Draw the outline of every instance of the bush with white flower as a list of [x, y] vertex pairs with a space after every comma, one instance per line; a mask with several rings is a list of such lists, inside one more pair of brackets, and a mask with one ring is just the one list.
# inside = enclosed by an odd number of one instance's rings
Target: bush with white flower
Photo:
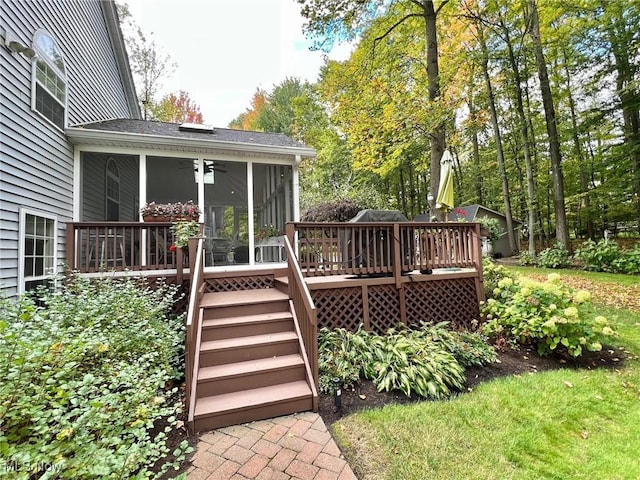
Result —
[[582, 290], [575, 291], [563, 284], [558, 274], [550, 274], [544, 283], [521, 277], [500, 279], [492, 292], [494, 298], [489, 298], [482, 306], [482, 311], [488, 321], [484, 326], [484, 333], [491, 336], [513, 339], [522, 344], [531, 344], [536, 345], [540, 354], [548, 354], [552, 352], [565, 350], [574, 357], [580, 356], [585, 350], [598, 351], [602, 349], [602, 343], [617, 335], [605, 317], [590, 315], [590, 292]]

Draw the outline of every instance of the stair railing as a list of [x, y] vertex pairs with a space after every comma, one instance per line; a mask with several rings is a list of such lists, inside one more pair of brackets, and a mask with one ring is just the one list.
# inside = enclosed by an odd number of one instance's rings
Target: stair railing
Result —
[[317, 312], [309, 290], [305, 282], [299, 265], [290, 241], [288, 237], [284, 237], [285, 249], [287, 257], [288, 269], [288, 282], [290, 295], [294, 309], [293, 313], [298, 325], [304, 348], [303, 356], [306, 355], [306, 364], [308, 362], [314, 396], [314, 409], [317, 409], [317, 393], [319, 377], [318, 370], [318, 348], [317, 325]]
[[191, 280], [188, 309], [186, 321], [185, 360], [185, 385], [186, 403], [188, 410], [188, 426], [192, 434], [193, 432], [197, 379], [197, 373], [199, 366], [199, 356], [202, 322], [202, 315], [200, 306], [202, 297], [204, 293], [204, 238], [190, 238], [189, 243], [189, 253]]

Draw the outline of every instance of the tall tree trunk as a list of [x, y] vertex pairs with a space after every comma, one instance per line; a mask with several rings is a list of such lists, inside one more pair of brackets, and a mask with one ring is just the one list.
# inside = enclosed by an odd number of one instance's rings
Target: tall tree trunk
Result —
[[[426, 53], [429, 101], [434, 102], [440, 98], [440, 91], [438, 57], [438, 49], [436, 23], [437, 12], [434, 7], [433, 1], [423, 0], [422, 4], [425, 22], [426, 48]], [[434, 196], [430, 206], [430, 212], [436, 212], [435, 203], [438, 193], [440, 174], [440, 162], [444, 151], [446, 147], [445, 128], [444, 120], [441, 120], [433, 130], [430, 135], [430, 171], [431, 177], [430, 181], [431, 193]], [[438, 212], [438, 219], [444, 219], [444, 212]]]
[[[625, 31], [624, 20], [621, 13], [616, 20], [606, 27], [607, 32], [615, 62], [616, 76], [616, 92], [619, 98], [622, 112], [624, 137], [631, 162], [633, 192], [635, 197], [638, 218], [640, 227], [640, 95], [636, 76], [638, 69], [637, 65], [633, 65], [633, 56], [637, 56], [637, 50], [633, 48], [634, 44], [629, 38], [629, 34]], [[609, 6], [603, 5], [603, 9]]]
[[472, 156], [475, 169], [474, 183], [476, 194], [476, 203], [483, 205], [483, 195], [482, 188], [483, 184], [481, 172], [481, 164], [479, 148], [478, 131], [478, 118], [477, 120], [478, 113], [474, 96], [474, 78], [475, 76], [474, 67], [472, 63], [470, 71], [468, 87], [468, 103], [470, 122], [470, 135], [472, 146]]
[[585, 156], [583, 151], [581, 142], [579, 137], [577, 117], [574, 98], [572, 92], [571, 77], [567, 66], [568, 62], [566, 51], [563, 48], [565, 78], [570, 111], [572, 130], [572, 136], [574, 147], [574, 153], [579, 166], [581, 191], [582, 192], [581, 203], [582, 208], [586, 211], [586, 225], [587, 235], [589, 239], [595, 240], [595, 230], [590, 205], [589, 180], [589, 173], [587, 169]]
[[560, 145], [558, 136], [555, 110], [540, 34], [538, 14], [536, 0], [529, 0], [530, 12], [530, 27], [529, 32], [533, 41], [541, 92], [545, 114], [545, 120], [547, 132], [549, 139], [549, 150], [553, 182], [554, 209], [556, 220], [556, 241], [570, 248], [565, 206], [564, 183], [561, 161]]
[[[525, 81], [524, 86], [522, 90], [527, 122], [527, 126], [530, 137], [530, 142], [529, 146], [531, 157], [533, 176], [539, 186], [539, 152], [537, 147], [538, 143], [535, 129], [533, 125], [533, 119], [534, 115], [532, 111], [531, 102], [529, 91], [528, 82]], [[535, 216], [537, 220], [537, 226], [538, 238], [541, 244], [548, 244], [548, 238], [549, 232], [545, 227], [544, 221], [545, 221], [542, 209], [542, 202], [540, 196], [540, 189], [538, 189], [534, 198]], [[526, 62], [524, 62], [522, 76], [526, 79], [531, 78]], [[541, 189], [546, 191], [546, 188]]]
[[508, 237], [511, 254], [517, 251], [513, 227], [512, 214], [508, 179], [505, 166], [503, 149], [494, 95], [488, 68], [489, 53], [484, 36], [482, 23], [478, 22], [478, 37], [482, 52], [482, 65], [491, 115], [491, 121], [493, 128], [496, 145], [498, 166], [502, 184], [502, 193], [503, 193]]
[[522, 90], [522, 79], [508, 29], [501, 15], [500, 21], [508, 51], [509, 62], [513, 73], [514, 92], [516, 103], [516, 109], [519, 121], [519, 125], [525, 164], [527, 183], [527, 207], [528, 217], [527, 224], [529, 236], [528, 243], [528, 251], [531, 255], [535, 255], [536, 206], [535, 185], [535, 180], [531, 156], [529, 136], [526, 117], [524, 109]]

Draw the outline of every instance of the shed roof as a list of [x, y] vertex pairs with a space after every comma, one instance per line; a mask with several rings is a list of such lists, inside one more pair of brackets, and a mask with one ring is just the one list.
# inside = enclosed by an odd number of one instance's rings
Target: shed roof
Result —
[[[485, 214], [490, 213], [499, 217], [506, 218], [504, 214], [479, 204], [474, 204], [466, 206], [454, 208], [452, 212], [448, 215], [451, 221], [457, 221], [463, 219], [467, 221], [474, 221]], [[513, 222], [521, 224], [524, 222], [515, 218], [512, 218]]]

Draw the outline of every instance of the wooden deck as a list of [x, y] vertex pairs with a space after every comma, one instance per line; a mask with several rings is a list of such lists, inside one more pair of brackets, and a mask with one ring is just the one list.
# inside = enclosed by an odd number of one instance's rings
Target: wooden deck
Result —
[[[287, 263], [225, 271], [204, 271], [204, 240], [190, 239], [188, 263], [178, 254], [175, 259], [175, 281], [189, 288], [187, 303], [186, 375], [190, 430], [202, 430], [305, 410], [317, 410], [318, 365], [317, 334], [319, 327], [344, 328], [354, 331], [360, 328], [382, 334], [401, 324], [411, 327], [426, 323], [449, 322], [454, 329], [470, 328], [479, 317], [479, 302], [484, 299], [483, 288], [481, 246], [478, 224], [406, 224], [288, 224], [284, 241]], [[102, 248], [100, 230], [83, 229], [68, 231], [68, 252], [90, 271], [96, 267], [95, 255], [122, 254], [116, 242]], [[156, 246], [143, 248], [140, 256], [143, 264], [158, 250]], [[138, 236], [133, 230], [150, 227], [130, 225], [131, 233], [123, 232], [125, 238]], [[141, 231], [139, 236], [143, 246], [152, 234]], [[79, 238], [90, 242], [78, 245], [73, 242]], [[127, 257], [131, 262], [138, 261], [135, 256]]]

